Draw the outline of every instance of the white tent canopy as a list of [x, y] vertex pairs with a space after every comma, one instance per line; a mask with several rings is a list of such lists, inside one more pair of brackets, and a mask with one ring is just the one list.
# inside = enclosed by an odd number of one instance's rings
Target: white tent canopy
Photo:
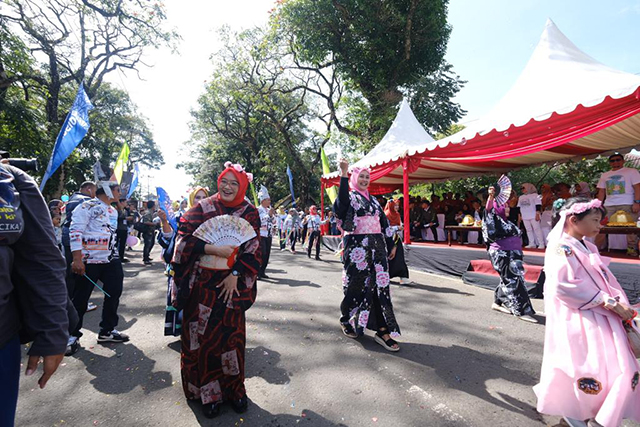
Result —
[[512, 125], [518, 127], [526, 125], [531, 120], [542, 121], [548, 119], [553, 113], [564, 114], [572, 112], [579, 105], [590, 107], [602, 103], [607, 96], [617, 99], [630, 95], [640, 87], [640, 76], [620, 71], [604, 65], [582, 51], [562, 33], [552, 20], [548, 19], [538, 44], [523, 71], [513, 86], [489, 113], [460, 132], [417, 150], [418, 153], [460, 142], [464, 139], [470, 140], [478, 134], [483, 135], [495, 129], [500, 132], [509, 129]]
[[[437, 141], [426, 142], [425, 131], [402, 134], [402, 143], [396, 149], [387, 137], [370, 153], [361, 160], [362, 165], [371, 166], [375, 175], [376, 169], [389, 169], [376, 179], [375, 184], [386, 187], [403, 185], [403, 166], [396, 161], [407, 156], [412, 163], [408, 178], [409, 183], [452, 179], [481, 174], [503, 172], [530, 165], [563, 161], [619, 150], [627, 151], [640, 144], [640, 76], [616, 70], [602, 64], [580, 50], [560, 31], [552, 21], [548, 20], [539, 42], [525, 68], [513, 86], [489, 113], [460, 132]], [[323, 177], [329, 185], [335, 185], [336, 173]], [[398, 115], [409, 108], [405, 101]], [[412, 113], [413, 124], [421, 127]], [[387, 163], [396, 162], [396, 167], [391, 168]]]
[[[428, 134], [424, 128], [416, 118], [407, 101], [403, 100], [395, 119], [387, 132], [380, 142], [366, 155], [350, 167], [367, 167], [372, 168], [376, 166], [403, 158], [419, 149], [423, 148], [426, 144], [433, 143], [434, 139]], [[328, 177], [334, 177], [338, 175], [338, 171], [325, 176]]]

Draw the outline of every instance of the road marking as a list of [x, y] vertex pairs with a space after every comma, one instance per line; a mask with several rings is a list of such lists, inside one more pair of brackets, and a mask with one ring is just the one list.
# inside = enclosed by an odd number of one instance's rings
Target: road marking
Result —
[[443, 403], [438, 403], [432, 406], [433, 402], [433, 396], [429, 393], [423, 389], [416, 385], [412, 385], [408, 390], [408, 394], [416, 395], [420, 397], [427, 403], [429, 408], [438, 415], [448, 421], [453, 422], [461, 422], [465, 424], [468, 424], [466, 420], [459, 414], [455, 412], [449, 408]]

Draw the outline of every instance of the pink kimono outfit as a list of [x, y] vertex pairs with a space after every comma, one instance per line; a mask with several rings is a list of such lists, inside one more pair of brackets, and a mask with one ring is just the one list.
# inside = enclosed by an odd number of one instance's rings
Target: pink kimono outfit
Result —
[[545, 342], [540, 382], [533, 389], [538, 398], [537, 409], [540, 413], [564, 416], [580, 420], [594, 419], [605, 427], [619, 426], [624, 418], [640, 421], [640, 390], [638, 386], [640, 365], [632, 352], [620, 317], [602, 306], [605, 299], [619, 297], [620, 303], [629, 304], [626, 295], [607, 266], [608, 262], [600, 256], [595, 245], [586, 242], [587, 248], [578, 240], [566, 234], [562, 234], [557, 243], [547, 249], [544, 268], [547, 278], [544, 291], [546, 320]]

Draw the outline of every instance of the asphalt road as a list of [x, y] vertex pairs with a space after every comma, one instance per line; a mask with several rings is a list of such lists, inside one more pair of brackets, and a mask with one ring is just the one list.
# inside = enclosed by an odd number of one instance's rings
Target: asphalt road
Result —
[[[38, 390], [35, 377], [22, 377], [17, 418], [17, 426], [305, 426], [540, 426], [557, 424], [557, 417], [543, 417], [535, 411], [535, 396], [531, 388], [537, 381], [541, 362], [544, 326], [527, 323], [491, 310], [492, 293], [452, 279], [412, 272], [413, 286], [392, 285], [393, 304], [403, 334], [400, 353], [389, 353], [373, 341], [371, 333], [355, 341], [341, 335], [338, 320], [341, 295], [341, 263], [323, 250], [323, 261], [308, 259], [305, 253], [278, 252], [275, 247], [268, 270], [270, 280], [258, 282], [258, 302], [248, 311], [246, 385], [251, 404], [247, 413], [239, 415], [226, 406], [215, 421], [202, 417], [199, 405], [186, 403], [180, 383], [179, 339], [163, 336], [166, 280], [156, 247], [154, 266], [146, 267], [141, 264], [141, 248], [127, 254], [133, 261], [125, 266], [125, 289], [121, 300], [119, 329], [131, 335], [130, 343], [99, 345], [96, 340], [102, 302], [96, 291], [92, 300], [101, 307], [85, 316], [86, 334], [81, 340], [82, 350], [66, 359], [44, 390]], [[535, 310], [542, 311], [542, 301], [534, 301]]]

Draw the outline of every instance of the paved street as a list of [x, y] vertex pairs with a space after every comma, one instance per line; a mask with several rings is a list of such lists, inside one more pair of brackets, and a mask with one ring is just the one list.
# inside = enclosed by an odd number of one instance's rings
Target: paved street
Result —
[[[454, 280], [412, 272], [415, 283], [409, 287], [392, 284], [393, 303], [403, 334], [400, 353], [389, 353], [373, 341], [371, 333], [356, 341], [342, 336], [338, 323], [338, 308], [341, 297], [341, 264], [324, 250], [322, 263], [307, 258], [305, 253], [274, 252], [268, 273], [272, 279], [259, 282], [257, 302], [248, 313], [247, 389], [250, 400], [249, 412], [239, 416], [226, 406], [218, 420], [204, 419], [198, 406], [186, 403], [180, 383], [178, 339], [163, 336], [166, 279], [156, 251], [152, 268], [141, 265], [141, 247], [127, 254], [133, 261], [126, 265], [125, 289], [121, 301], [119, 329], [131, 335], [130, 344], [97, 345], [96, 336], [101, 307], [85, 316], [86, 331], [80, 352], [66, 360], [44, 390], [38, 390], [35, 377], [22, 377], [18, 416], [18, 426], [299, 426], [540, 426], [556, 424], [557, 418], [544, 418], [535, 411], [535, 397], [531, 388], [536, 383], [541, 361], [544, 326], [521, 322], [512, 317], [489, 310], [493, 293]], [[102, 306], [97, 291], [92, 301]], [[534, 301], [536, 310], [542, 311], [542, 302]]]

